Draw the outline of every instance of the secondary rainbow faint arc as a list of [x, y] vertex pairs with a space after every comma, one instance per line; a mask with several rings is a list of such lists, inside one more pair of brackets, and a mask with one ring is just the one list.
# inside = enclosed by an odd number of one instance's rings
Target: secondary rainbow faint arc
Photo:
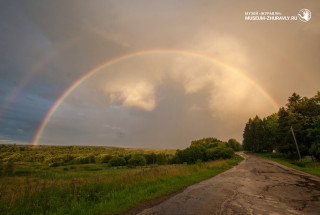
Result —
[[4, 101], [0, 106], [0, 123], [2, 119], [2, 117], [7, 110], [8, 110], [10, 106], [22, 91], [30, 82], [32, 79], [36, 74], [41, 72], [44, 68], [48, 66], [49, 63], [55, 59], [58, 55], [58, 53], [60, 53], [71, 47], [76, 44], [82, 39], [82, 35], [77, 37], [73, 38], [60, 46], [56, 48], [58, 50], [55, 52], [53, 52], [48, 55], [44, 60], [40, 61], [35, 65], [31, 68], [31, 72], [26, 75], [18, 84], [18, 86], [13, 89], [7, 96]]
[[68, 97], [69, 94], [86, 80], [102, 69], [106, 67], [124, 60], [135, 57], [143, 55], [152, 54], [162, 53], [175, 54], [182, 54], [200, 58], [205, 59], [211, 62], [216, 63], [225, 67], [238, 74], [256, 88], [270, 101], [277, 111], [279, 109], [279, 105], [265, 89], [259, 85], [253, 80], [236, 68], [216, 59], [200, 53], [183, 50], [163, 49], [157, 49], [155, 50], [147, 50], [131, 53], [117, 57], [106, 62], [94, 68], [85, 74], [68, 87], [66, 91], [59, 97], [47, 113], [39, 127], [33, 140], [31, 145], [37, 145], [41, 136], [53, 114], [64, 100]]

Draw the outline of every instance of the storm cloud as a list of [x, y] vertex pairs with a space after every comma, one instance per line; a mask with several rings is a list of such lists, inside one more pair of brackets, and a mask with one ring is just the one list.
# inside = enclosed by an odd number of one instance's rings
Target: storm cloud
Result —
[[[0, 9], [0, 103], [1, 142], [20, 142], [31, 143], [38, 128], [52, 105], [74, 82], [93, 69], [113, 59], [117, 61], [102, 68], [72, 91], [52, 116], [40, 139], [39, 144], [80, 145], [98, 145], [155, 148], [184, 148], [194, 139], [211, 136], [225, 140], [234, 137], [242, 141], [242, 133], [247, 119], [256, 115], [266, 116], [277, 111], [276, 102], [281, 106], [286, 104], [288, 96], [295, 92], [303, 96], [313, 96], [319, 88], [320, 75], [319, 70], [320, 31], [319, 2], [315, 1], [302, 2], [298, 1], [240, 1], [124, 1], [2, 1]], [[285, 15], [295, 16], [303, 8], [307, 8], [313, 13], [310, 22], [292, 21], [245, 21], [244, 14], [248, 11], [278, 11]]]

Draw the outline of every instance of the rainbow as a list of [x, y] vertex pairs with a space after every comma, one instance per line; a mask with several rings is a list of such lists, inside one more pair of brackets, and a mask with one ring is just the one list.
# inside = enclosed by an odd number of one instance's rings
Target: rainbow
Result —
[[5, 101], [0, 107], [0, 123], [2, 118], [2, 117], [9, 108], [10, 106], [15, 100], [25, 87], [27, 86], [34, 76], [43, 71], [49, 64], [53, 62], [53, 61], [58, 55], [60, 53], [77, 44], [78, 43], [80, 43], [82, 38], [83, 38], [81, 34], [81, 36], [75, 37], [58, 47], [56, 47], [56, 51], [49, 54], [44, 60], [40, 61], [32, 67], [29, 73], [24, 77], [18, 85], [18, 86], [14, 88], [10, 94], [6, 97]]
[[271, 102], [275, 109], [275, 110], [279, 110], [279, 105], [272, 97], [263, 87], [259, 85], [245, 74], [236, 68], [223, 62], [209, 56], [202, 54], [194, 52], [182, 50], [164, 49], [157, 49], [153, 50], [147, 50], [131, 53], [118, 57], [112, 59], [94, 68], [85, 74], [68, 87], [66, 91], [59, 97], [47, 113], [40, 125], [36, 133], [32, 142], [32, 145], [38, 145], [40, 138], [46, 127], [49, 121], [55, 112], [59, 107], [64, 100], [68, 97], [73, 90], [74, 90], [85, 81], [104, 68], [112, 65], [124, 60], [135, 57], [144, 55], [164, 53], [165, 54], [181, 54], [195, 57], [207, 60], [210, 62], [215, 63], [224, 67], [225, 67], [238, 74], [243, 78], [249, 83], [257, 89]]

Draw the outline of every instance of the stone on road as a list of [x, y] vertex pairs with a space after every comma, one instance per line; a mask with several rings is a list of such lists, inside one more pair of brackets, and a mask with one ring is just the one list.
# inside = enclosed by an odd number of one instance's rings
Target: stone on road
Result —
[[196, 215], [217, 214], [265, 214], [272, 215], [295, 214], [320, 214], [320, 178], [281, 165], [274, 162], [250, 155], [240, 154], [246, 158], [246, 159], [235, 167], [225, 172], [214, 177], [194, 185], [188, 187], [182, 192], [153, 207], [145, 209], [138, 214], [141, 215], [185, 215], [192, 214]]

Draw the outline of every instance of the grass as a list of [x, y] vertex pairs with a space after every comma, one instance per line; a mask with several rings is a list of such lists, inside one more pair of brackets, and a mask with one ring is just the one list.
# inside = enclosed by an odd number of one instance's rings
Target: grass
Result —
[[315, 175], [320, 177], [320, 162], [306, 162], [289, 159], [287, 158], [283, 155], [268, 153], [251, 153], [247, 152], [245, 153], [261, 157], [266, 159], [271, 160], [286, 166], [305, 172]]
[[104, 164], [94, 164], [74, 165], [49, 168], [41, 164], [33, 165], [26, 163], [19, 163], [15, 168], [14, 176], [0, 178], [0, 208], [1, 214], [75, 214], [79, 215], [84, 214], [120, 214], [146, 201], [174, 192], [187, 186], [209, 178], [229, 169], [241, 161], [242, 157], [235, 155], [234, 158], [227, 160], [221, 160], [191, 165], [166, 165], [145, 169], [108, 169]]

